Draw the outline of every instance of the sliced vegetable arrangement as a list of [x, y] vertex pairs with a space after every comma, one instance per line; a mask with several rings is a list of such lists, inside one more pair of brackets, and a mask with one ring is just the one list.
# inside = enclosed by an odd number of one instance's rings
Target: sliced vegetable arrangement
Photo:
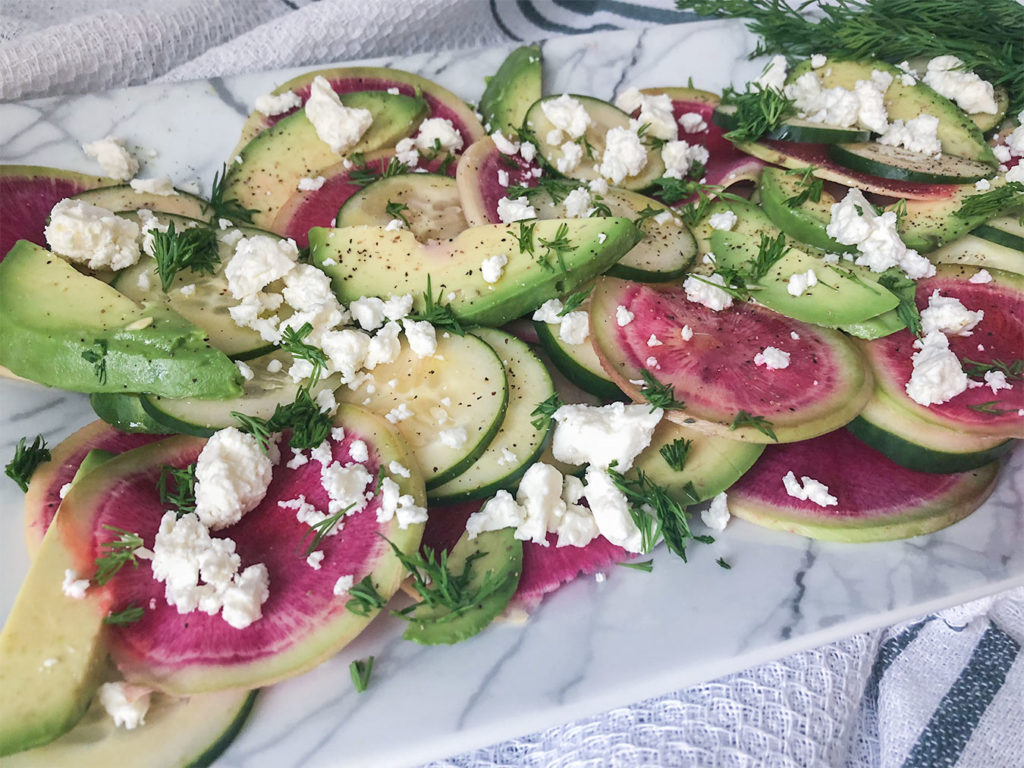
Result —
[[[941, 51], [902, 64], [816, 52], [800, 62], [774, 58], [757, 81], [718, 95], [689, 86], [623, 90], [612, 104], [586, 95], [543, 93], [539, 47], [514, 51], [487, 84], [478, 112], [436, 84], [406, 72], [362, 67], [307, 73], [260, 98], [207, 200], [175, 189], [167, 179], [130, 182], [22, 165], [0, 169], [1, 187], [24, 202], [22, 219], [5, 210], [0, 283], [0, 366], [25, 379], [88, 394], [99, 420], [50, 450], [41, 439], [22, 441], [6, 472], [26, 489], [26, 531], [33, 564], [0, 638], [0, 688], [29, 691], [46, 675], [57, 681], [27, 709], [9, 695], [0, 706], [0, 755], [16, 755], [12, 764], [84, 764], [184, 729], [191, 739], [158, 756], [168, 764], [208, 765], [241, 727], [256, 689], [312, 668], [340, 650], [383, 610], [407, 621], [404, 639], [426, 645], [463, 642], [497, 620], [533, 610], [563, 583], [619, 565], [642, 571], [722, 535], [732, 514], [760, 525], [824, 539], [875, 541], [928, 533], [968, 516], [984, 502], [1015, 439], [1024, 438], [1024, 126], [1006, 110], [1020, 95], [984, 80]], [[117, 140], [105, 139], [109, 175], [124, 181], [131, 156]], [[372, 685], [373, 657], [351, 667], [357, 691]], [[93, 733], [104, 709], [116, 724]]]

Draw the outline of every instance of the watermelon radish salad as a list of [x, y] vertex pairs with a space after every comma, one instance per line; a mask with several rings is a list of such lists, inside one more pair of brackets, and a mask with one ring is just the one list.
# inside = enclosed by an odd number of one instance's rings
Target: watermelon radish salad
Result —
[[[258, 688], [311, 669], [343, 648], [383, 610], [407, 620], [404, 639], [426, 645], [454, 643], [536, 607], [547, 594], [582, 574], [645, 570], [727, 533], [730, 516], [816, 539], [867, 542], [921, 535], [949, 525], [977, 510], [996, 484], [1001, 459], [1024, 434], [1024, 130], [1007, 94], [947, 56], [896, 66], [875, 60], [773, 59], [758, 80], [719, 95], [691, 87], [626, 88], [611, 103], [581, 94], [544, 94], [539, 47], [514, 51], [489, 82], [476, 110], [433, 82], [395, 69], [343, 68], [309, 72], [259, 98], [207, 199], [160, 178], [137, 179], [138, 163], [115, 136], [84, 145], [105, 176], [18, 165], [1, 167], [0, 365], [16, 377], [87, 394], [99, 419], [54, 446], [26, 435], [6, 471], [26, 492], [26, 538], [33, 562], [0, 638], [0, 685], [8, 693], [0, 703], [0, 753], [9, 765], [104, 765], [125, 749], [144, 750], [152, 765], [207, 765], [241, 728]], [[350, 667], [357, 691], [372, 683], [372, 657]]]

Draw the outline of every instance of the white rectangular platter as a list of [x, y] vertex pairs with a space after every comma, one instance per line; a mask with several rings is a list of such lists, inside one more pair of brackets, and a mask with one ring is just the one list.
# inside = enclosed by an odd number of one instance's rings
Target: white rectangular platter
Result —
[[[455, 647], [425, 648], [400, 640], [401, 622], [383, 617], [343, 653], [314, 672], [264, 691], [248, 726], [217, 765], [253, 768], [414, 765], [705, 680], [799, 650], [1024, 583], [1024, 450], [1009, 459], [995, 494], [976, 514], [944, 531], [910, 541], [865, 545], [826, 544], [763, 530], [735, 519], [713, 546], [693, 546], [688, 565], [658, 550], [652, 574], [614, 568], [604, 583], [581, 579], [547, 600], [526, 625], [497, 625]], [[0, 104], [0, 162], [46, 165], [95, 173], [99, 170], [81, 153], [80, 143], [113, 134], [157, 154], [144, 161], [143, 176], [167, 174], [178, 183], [201, 178], [205, 190], [230, 151], [254, 99], [299, 71], [292, 70], [181, 84], [154, 85], [83, 96]], [[546, 92], [568, 91], [608, 98], [626, 86], [694, 85], [712, 90], [757, 76], [759, 65], [744, 59], [754, 42], [739, 23], [711, 22], [562, 38], [543, 45]], [[93, 418], [85, 396], [0, 380], [0, 456], [9, 456], [19, 436], [43, 433], [52, 445]], [[481, 95], [483, 75], [496, 69], [512, 46], [478, 51], [420, 55], [373, 61], [426, 75], [473, 102]], [[0, 482], [0, 615], [6, 616], [29, 562], [23, 544], [20, 491], [5, 479]], [[377, 658], [369, 691], [356, 695], [349, 678], [348, 663], [372, 654]], [[715, 564], [720, 556], [733, 564], [728, 572]]]

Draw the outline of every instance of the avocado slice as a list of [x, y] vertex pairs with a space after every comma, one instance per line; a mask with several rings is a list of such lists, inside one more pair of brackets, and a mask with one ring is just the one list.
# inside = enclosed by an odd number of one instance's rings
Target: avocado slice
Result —
[[[62, 585], [66, 570], [76, 568], [76, 561], [59, 526], [60, 510], [47, 531], [0, 635], [0, 707], [0, 757], [48, 743], [71, 729], [83, 715], [103, 678], [107, 656], [107, 647], [103, 630], [107, 608], [103, 595], [90, 588], [81, 600], [64, 595]], [[91, 451], [84, 459], [72, 482], [76, 482], [112, 455], [102, 451]]]
[[224, 398], [241, 394], [241, 373], [224, 354], [210, 347], [203, 331], [165, 307], [139, 305], [98, 279], [81, 274], [66, 261], [29, 241], [19, 241], [0, 265], [0, 363], [18, 375], [43, 384], [81, 392], [148, 392], [174, 397]]
[[536, 45], [518, 47], [507, 57], [493, 76], [487, 79], [487, 83], [478, 106], [484, 122], [491, 132], [499, 130], [507, 137], [517, 135], [530, 106], [542, 97], [542, 63], [540, 47]]
[[[460, 320], [470, 324], [497, 326], [535, 310], [547, 300], [566, 295], [605, 271], [643, 237], [642, 231], [628, 218], [590, 218], [487, 225], [469, 228], [450, 240], [422, 244], [407, 230], [389, 231], [381, 227], [363, 226], [330, 229], [312, 228], [309, 235], [311, 261], [331, 277], [334, 291], [345, 304], [363, 296], [416, 295], [418, 309], [424, 309], [423, 293], [429, 282], [435, 300], [439, 292], [443, 303], [449, 305]], [[501, 277], [493, 284], [486, 282], [481, 274], [481, 262], [500, 253], [508, 258]], [[564, 247], [550, 250], [544, 243], [558, 241], [561, 232]]]
[[521, 575], [523, 544], [514, 537], [514, 528], [481, 533], [471, 541], [465, 533], [452, 549], [447, 561], [447, 570], [455, 576], [462, 574], [468, 560], [472, 557], [467, 592], [471, 594], [482, 586], [486, 577], [501, 584], [478, 603], [454, 613], [447, 608], [419, 603], [408, 616], [410, 623], [403, 636], [407, 640], [426, 645], [453, 644], [477, 634], [502, 612], [515, 593]]
[[[224, 200], [235, 198], [243, 207], [252, 211], [252, 225], [259, 228], [270, 229], [279, 210], [296, 192], [300, 178], [317, 176], [318, 172], [339, 162], [341, 158], [320, 138], [302, 109], [283, 118], [250, 141], [240, 152], [241, 162], [230, 163], [225, 183]], [[376, 91], [356, 91], [338, 96], [346, 107], [366, 109], [372, 113], [373, 122], [349, 154], [363, 153], [394, 145], [401, 139], [411, 135], [428, 112], [428, 103], [422, 98]]]
[[[752, 295], [755, 301], [788, 317], [826, 327], [834, 327], [863, 321], [893, 309], [898, 305], [898, 297], [879, 284], [868, 270], [845, 262], [840, 265], [829, 265], [807, 252], [791, 247], [768, 271], [759, 281]], [[760, 239], [751, 236], [727, 231], [715, 231], [710, 239], [718, 265], [743, 268], [758, 255]], [[809, 288], [801, 296], [793, 296], [787, 291], [790, 276], [813, 269], [818, 277], [818, 284]]]

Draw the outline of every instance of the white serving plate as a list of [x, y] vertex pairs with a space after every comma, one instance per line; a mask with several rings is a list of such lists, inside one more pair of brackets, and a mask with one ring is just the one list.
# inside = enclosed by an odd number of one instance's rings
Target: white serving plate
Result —
[[[244, 732], [217, 765], [253, 768], [414, 765], [706, 680], [794, 652], [1024, 583], [1024, 450], [1009, 459], [993, 497], [974, 515], [944, 531], [904, 542], [852, 545], [815, 542], [733, 521], [713, 546], [693, 545], [688, 565], [658, 550], [652, 574], [614, 568], [604, 583], [584, 578], [548, 599], [526, 625], [497, 625], [455, 647], [424, 648], [401, 640], [402, 622], [384, 616], [342, 653], [313, 672], [264, 691]], [[255, 98], [300, 71], [292, 70], [189, 83], [156, 85], [67, 98], [0, 104], [0, 162], [38, 164], [96, 173], [98, 169], [81, 153], [80, 144], [112, 133], [157, 154], [145, 160], [141, 176], [168, 174], [178, 183], [199, 177], [205, 190], [236, 141], [244, 116]], [[626, 86], [684, 85], [691, 75], [696, 86], [713, 90], [757, 76], [760, 65], [744, 60], [754, 41], [739, 23], [708, 22], [558, 39], [544, 45], [546, 92], [568, 91], [608, 98]], [[52, 445], [93, 418], [85, 396], [0, 380], [0, 456], [9, 457], [19, 436], [43, 433]], [[473, 102], [481, 95], [483, 74], [493, 72], [512, 46], [479, 51], [420, 55], [368, 62], [419, 72]], [[29, 561], [23, 543], [20, 490], [4, 479], [0, 483], [0, 616], [8, 613]], [[356, 695], [349, 680], [348, 663], [372, 654], [377, 658], [369, 691]], [[726, 572], [714, 563], [721, 556], [734, 566]]]

